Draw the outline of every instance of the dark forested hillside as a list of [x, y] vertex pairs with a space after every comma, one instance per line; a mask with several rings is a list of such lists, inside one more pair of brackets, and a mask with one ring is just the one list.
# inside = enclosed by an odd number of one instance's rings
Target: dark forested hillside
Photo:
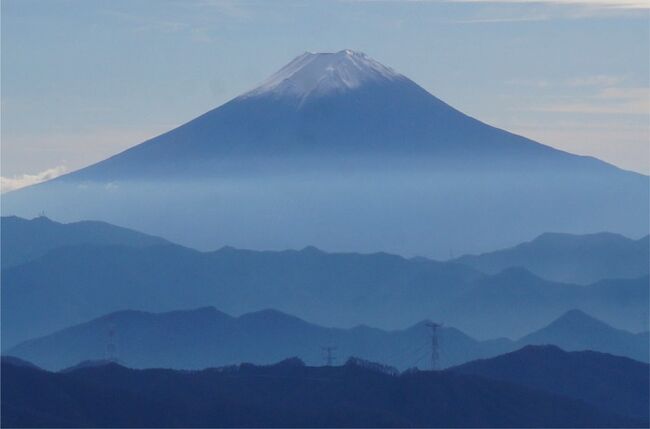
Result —
[[361, 361], [352, 361], [341, 367], [306, 367], [300, 361], [291, 360], [269, 367], [242, 366], [193, 372], [165, 370], [132, 370], [114, 364], [86, 367], [62, 373], [51, 373], [36, 369], [2, 363], [2, 427], [46, 426], [51, 427], [316, 427], [642, 427], [644, 422], [590, 407], [581, 401], [498, 381], [446, 372], [414, 372], [397, 375], [379, 366]]
[[510, 382], [531, 388], [571, 397], [580, 398], [602, 410], [608, 410], [621, 414], [643, 419], [647, 424], [650, 414], [650, 365], [630, 359], [592, 351], [566, 352], [554, 346], [527, 346], [517, 351], [492, 358], [472, 362], [450, 369], [451, 372], [476, 375], [492, 379]]

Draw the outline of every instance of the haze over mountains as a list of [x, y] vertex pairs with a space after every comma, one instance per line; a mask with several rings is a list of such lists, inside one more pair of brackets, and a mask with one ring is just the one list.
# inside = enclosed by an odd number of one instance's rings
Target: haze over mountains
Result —
[[[364, 326], [347, 329], [325, 328], [274, 310], [266, 310], [233, 317], [210, 307], [198, 309], [155, 314], [131, 311], [118, 312], [39, 338], [22, 343], [6, 352], [6, 354], [27, 360], [45, 369], [58, 370], [73, 366], [80, 362], [105, 359], [109, 328], [115, 331], [118, 360], [131, 368], [156, 368], [199, 369], [249, 362], [255, 364], [270, 364], [294, 356], [313, 366], [321, 365], [323, 361], [322, 346], [336, 344], [336, 359], [340, 364], [353, 356], [392, 366], [402, 370], [418, 366], [422, 368], [429, 368], [430, 331], [423, 322], [404, 330], [390, 332]], [[445, 346], [439, 367], [446, 367], [481, 357], [492, 356], [511, 349], [508, 341], [488, 341], [482, 344], [453, 328], [447, 327], [441, 330], [440, 337]]]
[[[648, 178], [591, 158], [572, 155], [486, 125], [452, 108], [397, 72], [360, 53], [346, 50], [333, 54], [303, 54], [258, 87], [180, 127], [94, 165], [49, 182], [3, 196], [3, 214], [32, 215], [44, 211], [63, 221], [98, 219], [155, 234], [150, 235], [100, 222], [60, 224], [41, 217], [30, 221], [14, 217], [2, 218], [2, 350], [55, 370], [105, 355], [108, 329], [114, 329], [119, 354], [129, 366], [198, 369], [247, 361], [265, 364], [296, 355], [313, 365], [320, 362], [320, 346], [335, 344], [341, 360], [356, 355], [403, 369], [424, 364], [428, 357], [426, 319], [442, 321], [440, 367], [509, 352], [528, 344], [555, 344], [567, 350], [596, 350], [648, 362]], [[191, 373], [159, 370], [134, 371], [113, 364], [83, 367], [55, 375], [12, 360], [3, 360], [2, 425], [203, 426], [207, 425], [322, 426], [647, 426], [648, 364], [593, 352], [568, 353], [546, 346], [533, 347], [437, 373], [394, 374], [370, 369], [355, 362], [341, 367], [308, 368], [291, 361], [268, 368], [245, 366]], [[446, 257], [451, 253], [488, 252], [443, 263], [413, 255]]]
[[78, 245], [58, 248], [37, 259], [2, 270], [2, 318], [4, 347], [115, 311], [129, 309], [160, 312], [214, 305], [232, 315], [272, 308], [327, 326], [347, 327], [362, 324], [390, 329], [400, 329], [426, 319], [442, 320], [481, 340], [502, 336], [518, 337], [546, 324], [566, 311], [575, 308], [582, 309], [617, 327], [636, 332], [647, 329], [648, 311], [648, 277], [631, 280], [606, 280], [590, 286], [567, 285], [542, 280], [521, 269], [511, 269], [493, 276], [486, 276], [466, 266], [419, 259], [410, 260], [388, 254], [329, 254], [310, 247], [301, 251], [261, 252], [225, 248], [218, 251], [204, 253], [174, 245], [163, 245], [140, 248], [116, 245]]
[[[82, 367], [61, 373], [52, 373], [3, 359], [2, 366], [3, 381], [2, 426], [81, 427], [99, 426], [115, 427], [400, 427], [647, 427], [647, 391], [648, 365], [596, 353], [570, 353], [544, 348], [526, 348], [494, 363], [487, 361], [478, 365], [441, 372], [410, 372], [397, 375], [388, 368], [356, 359], [337, 367], [309, 367], [294, 359], [281, 362], [274, 366], [258, 367], [249, 364], [194, 372], [155, 369], [134, 371], [115, 364]], [[521, 373], [522, 369], [528, 376], [510, 383], [499, 380]], [[617, 378], [611, 392], [604, 392], [601, 386], [611, 383], [613, 377]], [[613, 393], [617, 396], [613, 401], [604, 401], [599, 395]], [[544, 383], [534, 377], [534, 370], [547, 377]], [[490, 369], [496, 366], [500, 369], [496, 377]], [[549, 372], [543, 364], [554, 366]]]
[[[338, 362], [357, 357], [404, 370], [414, 367], [430, 368], [430, 329], [422, 322], [403, 330], [387, 331], [365, 326], [348, 329], [326, 328], [274, 310], [267, 310], [233, 317], [210, 307], [198, 309], [155, 314], [136, 311], [120, 311], [38, 338], [26, 341], [6, 351], [7, 355], [23, 359], [49, 370], [61, 370], [85, 361], [96, 361], [108, 358], [108, 344], [114, 344], [113, 357], [126, 366], [133, 368], [201, 369], [247, 362], [255, 364], [270, 364], [294, 356], [313, 366], [324, 363], [322, 347], [332, 345], [336, 347], [335, 357]], [[547, 326], [516, 341], [501, 339], [478, 341], [447, 325], [439, 331], [440, 352], [439, 369], [512, 351], [531, 344], [543, 345], [552, 344], [567, 350], [594, 350], [648, 362], [649, 333], [633, 334], [613, 328], [577, 310], [571, 310]]]
[[[2, 359], [2, 426], [132, 427], [648, 427], [650, 322], [649, 177], [624, 171], [599, 160], [566, 153], [482, 123], [449, 106], [406, 77], [362, 53], [344, 49], [338, 53], [300, 55], [259, 86], [181, 126], [98, 163], [50, 181], [2, 196], [2, 236], [1, 311]], [[341, 365], [320, 367], [322, 346], [334, 346]], [[69, 223], [19, 218], [45, 212]], [[432, 337], [429, 321], [444, 323]], [[442, 371], [418, 371], [429, 363]]]
[[190, 247], [213, 249], [226, 244], [241, 248], [264, 249], [302, 248], [310, 244], [331, 251], [389, 252], [409, 256], [417, 255], [447, 257], [451, 248], [455, 253], [484, 252], [518, 243], [550, 230], [582, 234], [606, 230], [637, 238], [648, 233], [648, 177], [621, 170], [596, 159], [568, 154], [484, 124], [457, 111], [404, 76], [361, 53], [347, 50], [332, 54], [302, 54], [259, 87], [179, 127], [96, 164], [43, 184], [4, 195], [2, 213], [31, 216], [43, 210], [56, 218], [66, 220], [99, 219], [153, 233]]
[[626, 357], [645, 362], [649, 361], [650, 348], [649, 333], [645, 332], [634, 334], [614, 328], [590, 316], [579, 310], [571, 310], [547, 326], [520, 339], [516, 344], [521, 345], [541, 345], [550, 344], [555, 345], [567, 351], [574, 351], [587, 350], [598, 351]]
[[650, 262], [650, 235], [634, 240], [617, 234], [607, 233], [589, 234], [580, 236], [571, 234], [545, 233], [531, 241], [510, 248], [478, 255], [465, 255], [454, 261], [471, 266], [485, 273], [495, 274], [509, 267], [522, 267], [537, 275], [550, 280], [568, 283], [587, 284], [609, 278], [636, 278], [648, 274]]
[[[489, 276], [458, 263], [442, 263], [421, 258], [409, 259], [387, 254], [330, 254], [311, 247], [299, 251], [261, 252], [224, 248], [214, 252], [200, 252], [172, 244], [157, 245], [154, 237], [143, 237], [135, 232], [120, 230], [125, 234], [119, 244], [102, 244], [91, 229], [62, 241], [53, 240], [47, 229], [79, 231], [76, 225], [61, 225], [46, 219], [24, 220], [2, 219], [3, 234], [12, 235], [11, 229], [18, 225], [27, 242], [39, 242], [34, 248], [56, 247], [44, 255], [2, 270], [2, 329], [4, 350], [20, 342], [124, 309], [156, 312], [189, 309], [211, 305], [233, 315], [273, 308], [320, 325], [347, 328], [362, 324], [391, 330], [404, 329], [426, 319], [442, 321], [478, 339], [489, 339], [505, 336], [518, 338], [546, 325], [569, 310], [580, 309], [615, 327], [636, 333], [648, 329], [648, 276], [627, 280], [603, 280], [588, 287], [547, 281], [517, 267]], [[89, 223], [101, 231], [111, 226]], [[66, 245], [74, 238], [75, 245]], [[155, 244], [143, 247], [142, 242]]]
[[515, 338], [525, 335], [530, 331], [546, 325], [549, 321], [572, 309], [579, 309], [593, 315], [613, 326], [634, 332], [647, 331], [649, 316], [648, 317], [649, 277], [645, 276], [630, 280], [603, 280], [591, 285], [583, 286], [552, 282], [540, 278], [521, 268], [510, 268], [492, 276], [487, 276], [474, 282], [473, 286], [445, 306], [451, 310], [443, 313], [445, 320], [462, 330], [479, 338], [489, 338], [489, 333], [498, 333]]
[[30, 220], [12, 216], [10, 217], [2, 217], [1, 222], [2, 233], [1, 248], [2, 256], [1, 263], [3, 268], [17, 265], [40, 257], [52, 250], [60, 247], [84, 244], [94, 244], [103, 245], [118, 244], [136, 247], [143, 247], [164, 244], [170, 244], [166, 240], [102, 222], [92, 221], [85, 221], [65, 224], [53, 221], [44, 216], [40, 216]]

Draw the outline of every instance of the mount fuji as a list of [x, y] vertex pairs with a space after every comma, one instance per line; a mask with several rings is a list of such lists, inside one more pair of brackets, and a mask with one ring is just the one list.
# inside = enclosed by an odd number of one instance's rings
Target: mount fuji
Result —
[[2, 213], [30, 217], [41, 211], [59, 220], [99, 219], [134, 228], [204, 250], [225, 245], [262, 249], [301, 248], [310, 244], [334, 251], [387, 251], [401, 254], [446, 257], [449, 252], [480, 252], [526, 240], [548, 231], [579, 233], [610, 231], [636, 237], [648, 234], [649, 177], [625, 171], [596, 159], [570, 154], [488, 125], [455, 110], [406, 77], [359, 52], [345, 50], [336, 53], [303, 53], [254, 89], [181, 126], [98, 163], [50, 181], [4, 195]]

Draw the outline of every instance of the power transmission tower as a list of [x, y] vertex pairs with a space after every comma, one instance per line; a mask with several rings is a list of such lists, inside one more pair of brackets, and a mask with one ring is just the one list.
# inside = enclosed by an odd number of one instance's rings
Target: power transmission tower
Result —
[[324, 357], [326, 366], [332, 366], [336, 359], [334, 352], [335, 352], [337, 348], [332, 346], [324, 346], [326, 347], [322, 347], [323, 357]]
[[108, 328], [107, 336], [106, 353], [106, 360], [112, 362], [117, 362], [117, 356], [116, 333], [116, 327], [114, 323], [111, 323]]
[[430, 336], [431, 344], [431, 354], [430, 358], [431, 370], [436, 370], [438, 366], [439, 354], [439, 347], [440, 347], [438, 335], [438, 329], [444, 325], [438, 323], [432, 322], [427, 322], [426, 326], [431, 329], [431, 338]]

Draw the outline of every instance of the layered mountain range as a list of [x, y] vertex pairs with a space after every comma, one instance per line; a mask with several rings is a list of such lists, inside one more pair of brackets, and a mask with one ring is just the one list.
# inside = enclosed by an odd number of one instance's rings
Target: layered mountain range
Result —
[[454, 261], [471, 266], [485, 273], [495, 274], [507, 268], [516, 267], [526, 268], [534, 274], [550, 280], [567, 283], [588, 284], [604, 279], [631, 278], [647, 275], [650, 263], [650, 237], [646, 236], [636, 240], [630, 239], [621, 235], [603, 232], [578, 236], [570, 234], [546, 233], [529, 242], [522, 243], [514, 247], [478, 255], [466, 255]]
[[[2, 359], [2, 426], [47, 427], [329, 427], [648, 427], [649, 270], [649, 177], [623, 170], [596, 159], [567, 153], [491, 126], [458, 111], [400, 73], [357, 51], [346, 51], [300, 55], [259, 86], [181, 126], [86, 168], [3, 196], [2, 216], [1, 327]], [[45, 218], [24, 219], [43, 211], [67, 224]]]
[[[138, 311], [120, 311], [38, 338], [26, 341], [6, 351], [7, 355], [23, 359], [49, 370], [61, 370], [85, 361], [98, 361], [114, 359], [131, 368], [146, 368], [201, 369], [242, 363], [269, 364], [291, 357], [298, 357], [307, 364], [317, 366], [325, 361], [322, 347], [334, 347], [335, 362], [342, 363], [353, 356], [390, 366], [402, 371], [411, 368], [430, 369], [431, 332], [425, 321], [403, 330], [387, 331], [366, 326], [359, 326], [348, 329], [322, 327], [274, 310], [265, 310], [234, 317], [210, 307], [200, 309], [162, 313], [150, 313]], [[554, 345], [568, 351], [591, 350], [627, 357], [643, 362], [649, 362], [649, 332], [634, 334], [614, 328], [578, 310], [570, 310], [552, 323], [515, 341], [504, 338], [479, 341], [450, 326], [440, 327], [437, 336], [440, 349], [436, 367], [442, 369], [477, 359], [491, 357], [515, 350], [527, 345]]]
[[[569, 310], [579, 309], [617, 328], [639, 333], [648, 329], [648, 275], [627, 279], [611, 279], [605, 267], [599, 267], [605, 278], [587, 286], [548, 281], [514, 265], [492, 276], [457, 262], [439, 262], [423, 258], [408, 259], [388, 254], [327, 253], [312, 247], [296, 251], [265, 252], [225, 248], [212, 252], [200, 252], [132, 231], [102, 223], [61, 224], [45, 218], [32, 219], [2, 218], [3, 251], [14, 263], [2, 269], [2, 323], [3, 351], [21, 342], [122, 310], [157, 312], [194, 309], [210, 305], [234, 316], [271, 308], [322, 326], [344, 328], [366, 325], [388, 330], [401, 330], [427, 319], [443, 322], [480, 340], [502, 337], [519, 338], [545, 326]], [[638, 266], [628, 265], [630, 277], [643, 271], [643, 262]], [[602, 255], [598, 253], [591, 263], [602, 265]], [[589, 265], [586, 257], [575, 255], [583, 266]], [[637, 247], [635, 241], [629, 240], [630, 253]], [[619, 269], [616, 258], [611, 257], [612, 268]], [[13, 239], [19, 230], [22, 240]], [[115, 239], [107, 242], [106, 233]], [[33, 252], [24, 251], [27, 243]]]

